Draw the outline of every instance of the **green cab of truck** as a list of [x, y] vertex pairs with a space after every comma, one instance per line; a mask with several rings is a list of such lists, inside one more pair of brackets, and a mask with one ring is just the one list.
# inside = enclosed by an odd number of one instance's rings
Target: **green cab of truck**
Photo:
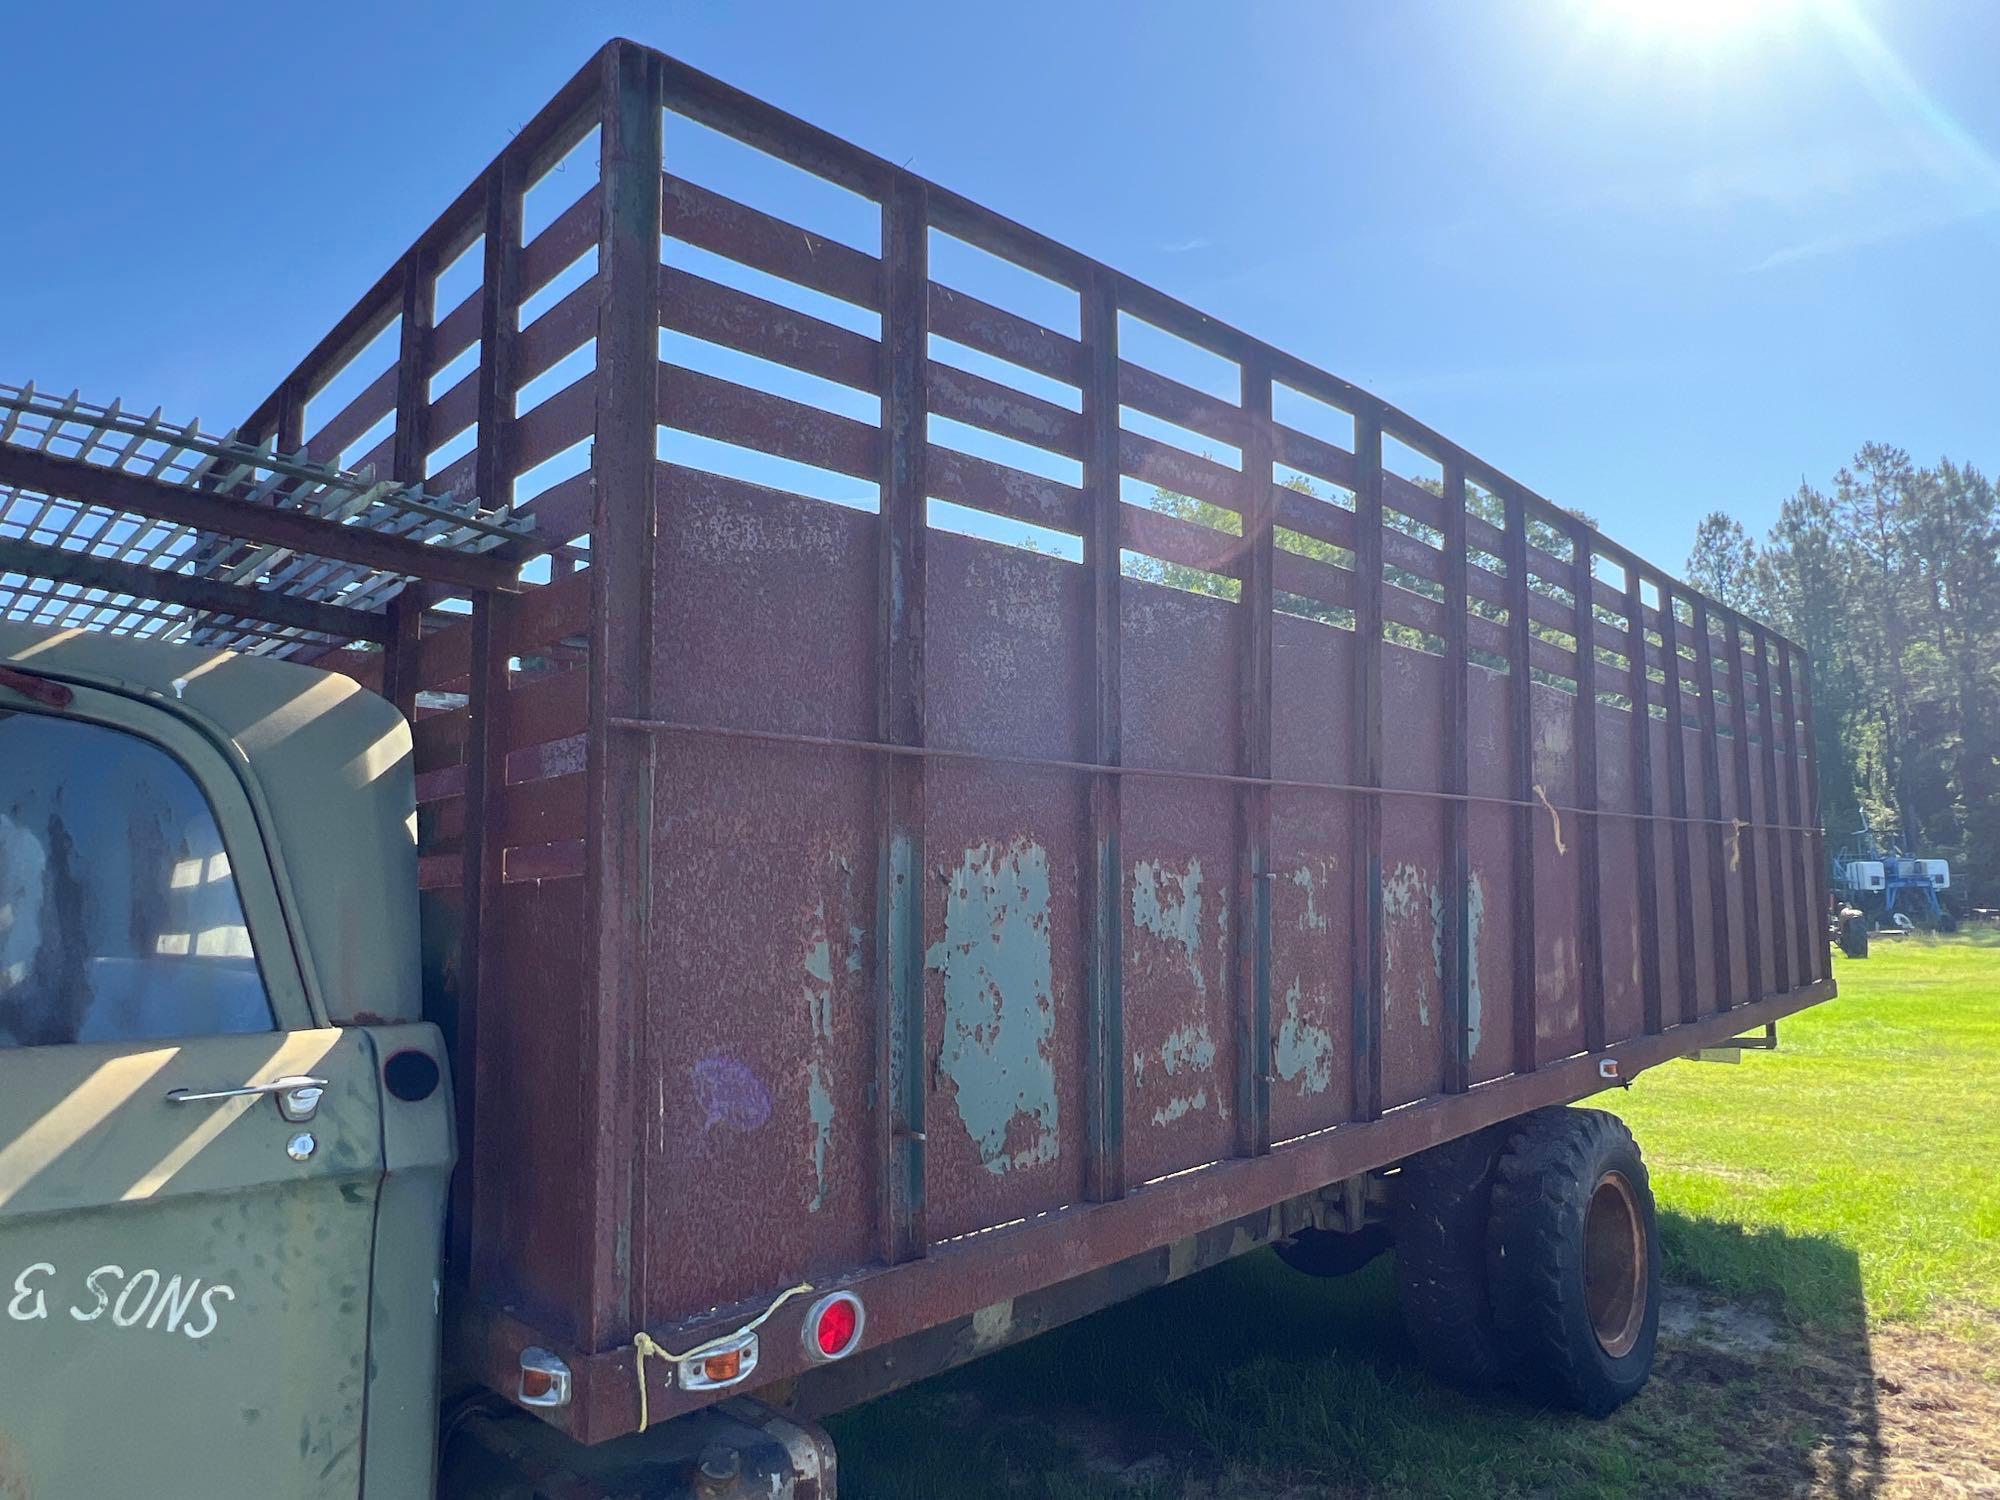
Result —
[[15, 1379], [0, 1408], [0, 1495], [69, 1497], [407, 1494], [430, 1471], [436, 1432], [440, 1237], [455, 1141], [444, 1047], [422, 1015], [410, 729], [392, 706], [347, 679], [276, 660], [3, 623], [0, 627], [0, 1248], [0, 1351]]

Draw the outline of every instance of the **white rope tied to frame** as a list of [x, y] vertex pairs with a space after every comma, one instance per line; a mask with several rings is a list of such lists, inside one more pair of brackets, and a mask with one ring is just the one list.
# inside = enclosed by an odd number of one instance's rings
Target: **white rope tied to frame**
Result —
[[1741, 834], [1753, 825], [1739, 818], [1732, 818], [1730, 822], [1731, 828], [1727, 841], [1729, 846], [1730, 860], [1729, 868], [1733, 872], [1740, 868]]
[[639, 1432], [644, 1433], [649, 1427], [649, 1401], [646, 1374], [646, 1362], [649, 1356], [661, 1359], [673, 1366], [676, 1374], [681, 1366], [703, 1359], [761, 1327], [789, 1300], [809, 1293], [814, 1289], [810, 1283], [799, 1283], [780, 1293], [761, 1314], [731, 1332], [714, 1337], [678, 1355], [663, 1348], [642, 1328], [633, 1338], [639, 1401]]

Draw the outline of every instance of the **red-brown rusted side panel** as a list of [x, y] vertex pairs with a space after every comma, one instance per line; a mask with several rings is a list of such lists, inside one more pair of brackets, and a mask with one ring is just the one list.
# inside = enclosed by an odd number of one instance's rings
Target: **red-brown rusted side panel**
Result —
[[[1519, 1111], [1589, 1093], [1603, 1056], [1644, 1067], [1728, 1035], [1828, 994], [1809, 681], [1801, 655], [1668, 579], [1409, 416], [1321, 371], [665, 57], [612, 43], [260, 409], [249, 431], [335, 449], [390, 412], [399, 474], [510, 490], [542, 461], [593, 444], [587, 465], [518, 499], [548, 532], [506, 556], [559, 555], [464, 613], [428, 578], [401, 605], [384, 685], [414, 711], [424, 880], [468, 1104], [457, 1256], [468, 1362], [498, 1386], [528, 1341], [573, 1359], [580, 1399], [556, 1419], [592, 1440], [630, 1429], [638, 1407], [628, 1344], [640, 1327], [672, 1346], [735, 1327], [797, 1281], [862, 1287], [871, 1340], [889, 1340], [1212, 1226]], [[812, 190], [758, 206], [671, 144], [689, 120], [772, 156], [741, 191], [789, 171]], [[331, 417], [311, 405], [330, 377], [400, 316], [392, 363]], [[542, 174], [595, 127], [600, 181], [567, 183], [517, 231]], [[964, 253], [997, 257], [1039, 290], [1008, 308], [1002, 286], [955, 286]], [[861, 206], [841, 235], [791, 221], [830, 181]], [[798, 1307], [769, 1323], [760, 1380], [797, 1373]], [[443, 268], [483, 234], [484, 286], [439, 308]], [[1349, 423], [1351, 450], [1272, 407], [1282, 391]], [[1439, 466], [1435, 490], [1394, 469], [1386, 438]], [[653, 1369], [655, 1418], [694, 1404]], [[1154, 369], [1157, 335], [1185, 341], [1192, 363]]]

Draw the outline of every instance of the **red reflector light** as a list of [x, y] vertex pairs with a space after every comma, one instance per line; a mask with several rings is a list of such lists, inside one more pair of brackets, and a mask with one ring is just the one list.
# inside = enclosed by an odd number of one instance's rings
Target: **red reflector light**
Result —
[[822, 1312], [815, 1336], [821, 1351], [830, 1357], [840, 1354], [852, 1340], [857, 1328], [858, 1316], [852, 1303], [840, 1300]]
[[827, 1362], [845, 1357], [857, 1348], [864, 1328], [864, 1310], [859, 1298], [849, 1292], [835, 1292], [820, 1298], [808, 1312], [804, 1331], [807, 1356], [815, 1362]]

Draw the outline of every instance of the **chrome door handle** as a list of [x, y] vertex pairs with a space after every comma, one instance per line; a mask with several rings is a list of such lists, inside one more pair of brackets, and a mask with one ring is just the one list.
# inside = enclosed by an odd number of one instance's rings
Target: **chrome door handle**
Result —
[[262, 1083], [224, 1089], [199, 1091], [182, 1088], [169, 1091], [165, 1097], [171, 1103], [207, 1102], [275, 1095], [280, 1112], [287, 1121], [299, 1124], [314, 1117], [328, 1083], [327, 1079], [302, 1075], [291, 1075]]

